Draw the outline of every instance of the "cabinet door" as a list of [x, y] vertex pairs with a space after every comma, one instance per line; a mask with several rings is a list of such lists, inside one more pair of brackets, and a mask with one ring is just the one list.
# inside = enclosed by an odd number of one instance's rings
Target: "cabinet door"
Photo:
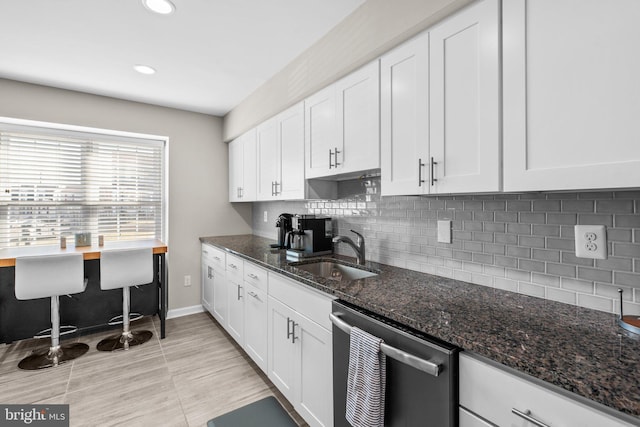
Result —
[[273, 117], [257, 127], [256, 132], [257, 173], [257, 200], [273, 200], [276, 198], [275, 185], [280, 179], [279, 173], [280, 161], [280, 157], [277, 120]]
[[277, 117], [278, 122], [279, 154], [280, 163], [278, 165], [280, 177], [277, 181], [277, 198], [282, 200], [293, 199], [304, 199], [305, 182], [304, 153], [304, 108], [302, 103], [299, 103], [281, 113]]
[[286, 398], [295, 405], [296, 387], [295, 363], [296, 357], [296, 348], [291, 339], [291, 330], [292, 320], [295, 316], [295, 312], [288, 307], [269, 295], [268, 300], [268, 339], [269, 343], [268, 348], [268, 377]]
[[503, 3], [503, 37], [505, 41], [503, 54], [504, 128], [504, 190], [511, 191], [584, 189], [637, 187], [640, 180], [640, 127], [637, 123], [640, 116], [640, 57], [638, 53], [640, 3], [636, 0], [622, 0], [611, 2], [592, 0], [510, 0]]
[[242, 143], [243, 153], [243, 173], [241, 195], [241, 201], [250, 202], [256, 200], [257, 169], [256, 142], [256, 129], [254, 128], [243, 135]]
[[244, 326], [244, 348], [247, 353], [264, 372], [268, 374], [268, 320], [267, 297], [266, 292], [252, 285], [245, 282], [245, 300], [244, 311], [245, 315]]
[[379, 60], [374, 61], [337, 82], [335, 90], [337, 99], [336, 105], [337, 111], [336, 117], [338, 133], [337, 138], [338, 144], [342, 149], [338, 148], [338, 153], [333, 156], [334, 162], [338, 165], [337, 172], [346, 173], [380, 168], [380, 134], [379, 130], [380, 110], [380, 83]]
[[244, 147], [242, 136], [230, 142], [228, 146], [229, 164], [229, 202], [237, 202], [242, 200], [243, 177], [244, 171]]
[[499, 6], [497, 0], [483, 0], [450, 17], [430, 30], [430, 157], [428, 162], [431, 193], [479, 192], [500, 191], [500, 139]]
[[203, 306], [207, 311], [212, 312], [213, 308], [213, 291], [214, 277], [213, 268], [204, 255], [201, 261], [201, 301]]
[[332, 337], [331, 333], [314, 322], [297, 313], [293, 330], [294, 335], [297, 346], [296, 370], [298, 379], [297, 394], [295, 407], [298, 413], [312, 426], [331, 426], [333, 422], [332, 353]]
[[243, 345], [244, 333], [244, 287], [243, 283], [233, 279], [227, 278], [227, 284], [228, 310], [226, 328], [229, 334], [235, 339], [238, 344]]
[[429, 130], [428, 104], [429, 100], [429, 33], [423, 33], [381, 57], [381, 117], [380, 121], [381, 131], [381, 195], [423, 194], [428, 192], [428, 171], [424, 165], [428, 162]]
[[212, 314], [217, 321], [224, 327], [227, 323], [227, 308], [228, 304], [227, 297], [227, 289], [225, 272], [213, 268], [213, 299]]
[[337, 137], [335, 112], [336, 108], [336, 100], [335, 85], [331, 85], [304, 100], [306, 168], [305, 173], [306, 178], [323, 177], [334, 173], [335, 161], [335, 150], [342, 152], [342, 148]]

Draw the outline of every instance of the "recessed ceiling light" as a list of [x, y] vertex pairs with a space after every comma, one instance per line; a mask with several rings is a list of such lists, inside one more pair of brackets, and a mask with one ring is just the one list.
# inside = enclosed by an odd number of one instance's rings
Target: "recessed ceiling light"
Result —
[[150, 66], [138, 64], [139, 65], [134, 65], [134, 70], [142, 74], [148, 75], [155, 74], [156, 70]]
[[148, 9], [152, 11], [157, 13], [167, 15], [165, 14], [170, 14], [175, 11], [175, 7], [171, 1], [167, 0], [142, 0], [143, 5]]

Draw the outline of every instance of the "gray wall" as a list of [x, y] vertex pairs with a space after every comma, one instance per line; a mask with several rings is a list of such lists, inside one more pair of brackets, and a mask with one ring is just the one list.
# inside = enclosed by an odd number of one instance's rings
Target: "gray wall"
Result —
[[376, 58], [398, 44], [432, 25], [454, 11], [472, 2], [474, 0], [368, 0], [322, 38], [290, 63], [226, 115], [224, 119], [224, 140], [228, 141], [238, 136], [247, 130], [317, 91], [359, 67]]
[[[168, 226], [169, 304], [170, 309], [200, 305], [200, 236], [245, 233], [251, 232], [251, 206], [247, 204], [231, 205], [228, 201], [228, 160], [227, 145], [222, 143], [222, 120], [218, 117], [70, 91], [0, 79], [0, 116], [68, 124], [166, 136], [170, 137], [168, 158], [169, 168], [169, 222]], [[184, 275], [191, 275], [192, 287], [183, 287]]]
[[[374, 187], [360, 189], [360, 194], [333, 201], [275, 202], [253, 203], [253, 233], [276, 239], [275, 218], [282, 212], [323, 214], [336, 218], [337, 234], [350, 235], [350, 228], [362, 232], [366, 238], [367, 258], [373, 261], [460, 280], [608, 312], [619, 312], [618, 288], [624, 289], [625, 313], [640, 314], [640, 191], [565, 193], [500, 194], [492, 195], [379, 197], [378, 192], [379, 180], [374, 180]], [[608, 226], [609, 258], [604, 260], [576, 258], [574, 250], [574, 228], [575, 224], [599, 224]], [[453, 220], [453, 244], [436, 243], [436, 226], [439, 219]], [[345, 245], [336, 245], [337, 253], [354, 256], [351, 248]], [[268, 223], [263, 222], [263, 211], [268, 211]]]

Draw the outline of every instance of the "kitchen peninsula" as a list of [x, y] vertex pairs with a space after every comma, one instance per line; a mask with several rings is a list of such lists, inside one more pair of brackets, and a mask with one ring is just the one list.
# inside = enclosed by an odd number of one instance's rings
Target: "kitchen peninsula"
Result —
[[111, 317], [121, 314], [122, 306], [121, 290], [102, 291], [100, 287], [99, 262], [101, 250], [124, 249], [153, 248], [154, 262], [154, 280], [151, 286], [142, 286], [131, 290], [131, 306], [133, 311], [146, 315], [159, 315], [161, 326], [161, 338], [165, 338], [165, 321], [168, 303], [167, 294], [168, 285], [167, 280], [165, 255], [168, 250], [167, 245], [159, 240], [105, 242], [104, 246], [69, 247], [63, 250], [57, 246], [24, 247], [0, 249], [0, 343], [7, 343], [33, 337], [38, 331], [48, 328], [50, 324], [48, 299], [20, 301], [15, 298], [14, 289], [15, 259], [21, 256], [35, 256], [82, 252], [85, 262], [85, 277], [89, 279], [85, 292], [61, 299], [60, 309], [62, 322], [77, 326], [81, 334], [103, 328]]

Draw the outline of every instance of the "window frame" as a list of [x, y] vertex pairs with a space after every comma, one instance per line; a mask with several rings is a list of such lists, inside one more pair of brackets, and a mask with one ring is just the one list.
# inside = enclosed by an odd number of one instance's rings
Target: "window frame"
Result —
[[160, 222], [161, 234], [159, 239], [166, 244], [168, 243], [169, 221], [168, 215], [169, 197], [168, 189], [169, 185], [169, 137], [160, 135], [148, 134], [117, 130], [74, 125], [5, 117], [0, 116], [0, 128], [4, 131], [24, 131], [38, 133], [55, 137], [67, 137], [77, 139], [96, 139], [106, 142], [132, 143], [137, 145], [161, 143], [161, 193], [160, 197], [161, 217]]

